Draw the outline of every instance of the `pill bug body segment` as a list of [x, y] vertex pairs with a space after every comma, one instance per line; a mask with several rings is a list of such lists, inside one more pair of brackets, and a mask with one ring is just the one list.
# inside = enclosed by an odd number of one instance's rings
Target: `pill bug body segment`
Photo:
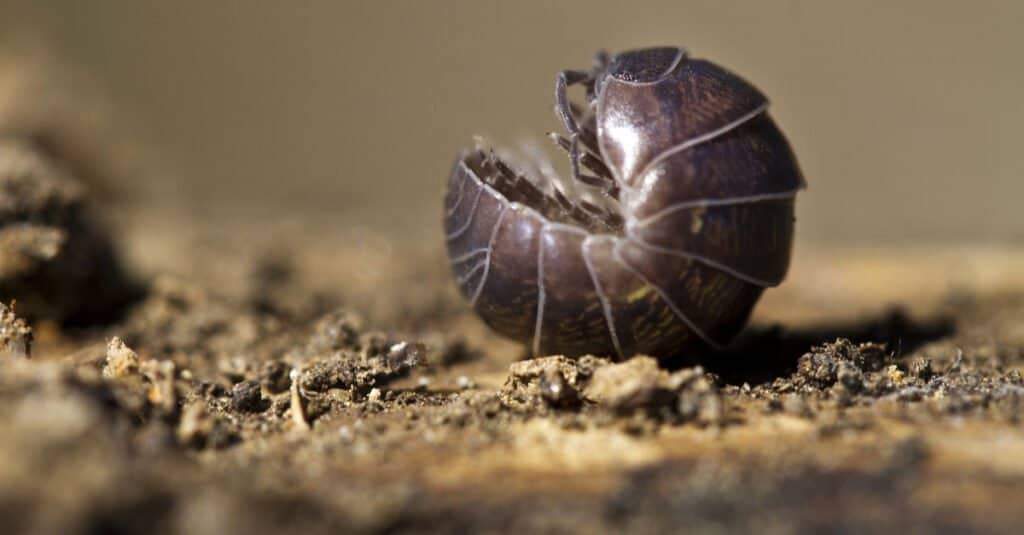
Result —
[[[480, 148], [463, 152], [456, 160], [447, 186], [445, 224], [450, 261], [458, 287], [479, 316], [497, 332], [530, 344], [534, 354], [609, 355], [624, 358], [639, 353], [664, 356], [698, 346], [723, 347], [742, 329], [763, 289], [780, 283], [788, 269], [793, 233], [794, 197], [804, 183], [788, 142], [767, 113], [767, 99], [749, 83], [709, 61], [690, 58], [679, 48], [654, 48], [628, 52], [596, 61], [591, 72], [564, 71], [556, 85], [556, 101], [573, 141], [554, 135], [575, 159], [574, 181], [553, 176], [547, 163], [513, 158]], [[584, 109], [567, 102], [564, 87], [574, 82], [586, 86], [589, 105]], [[592, 171], [590, 176], [576, 170], [581, 165]]]

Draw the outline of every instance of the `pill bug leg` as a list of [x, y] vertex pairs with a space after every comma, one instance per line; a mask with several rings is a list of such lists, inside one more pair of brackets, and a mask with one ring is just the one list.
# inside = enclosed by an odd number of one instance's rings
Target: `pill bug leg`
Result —
[[571, 134], [577, 133], [579, 129], [576, 119], [572, 111], [570, 102], [567, 95], [567, 87], [573, 85], [582, 83], [591, 78], [591, 73], [580, 71], [567, 70], [559, 72], [556, 78], [555, 98], [556, 102], [555, 111], [562, 122], [566, 130]]
[[[573, 179], [586, 185], [599, 188], [606, 194], [617, 200], [619, 190], [613, 179], [611, 172], [599, 157], [590, 152], [580, 152], [575, 134], [570, 140], [556, 133], [548, 133], [549, 138], [557, 145], [568, 153], [573, 167]], [[581, 165], [596, 174], [593, 175], [583, 173], [578, 169]]]

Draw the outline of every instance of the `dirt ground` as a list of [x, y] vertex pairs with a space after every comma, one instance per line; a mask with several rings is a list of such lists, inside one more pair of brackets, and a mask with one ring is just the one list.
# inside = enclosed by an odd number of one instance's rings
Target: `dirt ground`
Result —
[[497, 532], [850, 532], [1020, 532], [1024, 524], [1024, 254], [1018, 244], [861, 247], [800, 243], [788, 282], [765, 296], [750, 327], [729, 350], [657, 362], [643, 356], [618, 364], [598, 357], [526, 359], [522, 348], [488, 333], [457, 295], [446, 266], [439, 224], [435, 239], [411, 240], [351, 224], [279, 223], [274, 217], [242, 222], [108, 202], [79, 181], [63, 145], [28, 135], [0, 139], [0, 489], [2, 532], [66, 533]]

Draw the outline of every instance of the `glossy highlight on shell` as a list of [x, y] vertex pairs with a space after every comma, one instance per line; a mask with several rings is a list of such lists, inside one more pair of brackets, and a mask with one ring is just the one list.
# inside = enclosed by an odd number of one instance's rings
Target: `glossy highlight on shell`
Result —
[[[697, 346], [722, 348], [742, 329], [763, 289], [781, 284], [788, 268], [793, 234], [795, 195], [805, 185], [788, 142], [768, 114], [768, 100], [750, 83], [707, 60], [690, 58], [683, 49], [666, 47], [629, 51], [611, 57], [599, 52], [590, 71], [562, 71], [556, 79], [555, 108], [567, 134], [548, 134], [569, 156], [571, 172], [563, 178], [537, 148], [524, 147], [525, 156], [481, 144], [458, 155], [448, 182], [445, 203], [445, 230], [450, 262], [458, 287], [479, 316], [496, 332], [529, 344], [534, 354], [603, 355], [625, 358], [640, 353], [663, 356], [685, 352]], [[587, 94], [584, 107], [569, 100], [567, 90], [572, 85], [582, 85]]]

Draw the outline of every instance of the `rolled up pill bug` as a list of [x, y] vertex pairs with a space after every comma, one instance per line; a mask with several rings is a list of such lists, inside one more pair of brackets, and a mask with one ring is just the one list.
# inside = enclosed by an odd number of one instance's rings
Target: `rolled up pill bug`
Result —
[[[562, 178], [537, 148], [516, 152], [479, 145], [458, 155], [447, 185], [445, 219], [449, 258], [457, 285], [477, 314], [498, 333], [531, 344], [533, 354], [602, 355], [624, 358], [640, 353], [664, 357], [701, 347], [722, 348], [742, 329], [763, 289], [780, 284], [788, 270], [794, 226], [794, 200], [804, 183], [788, 141], [767, 113], [768, 99], [750, 83], [708, 60], [690, 58], [683, 49], [666, 47], [629, 51], [613, 56], [598, 52], [591, 71], [562, 71], [556, 78], [555, 110], [567, 134], [548, 134], [570, 157], [571, 179]], [[566, 91], [571, 85], [582, 85], [586, 93], [585, 106], [571, 102]]]

